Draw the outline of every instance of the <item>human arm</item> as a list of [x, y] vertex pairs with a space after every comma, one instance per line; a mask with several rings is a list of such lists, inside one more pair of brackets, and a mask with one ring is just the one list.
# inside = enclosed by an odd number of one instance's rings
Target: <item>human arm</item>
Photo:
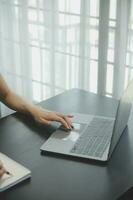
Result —
[[34, 105], [30, 103], [29, 103], [19, 96], [12, 91], [8, 86], [6, 82], [2, 76], [1, 74], [0, 77], [0, 100], [6, 105], [10, 108], [16, 111], [26, 114], [31, 115], [37, 122], [42, 123], [49, 125], [51, 122], [52, 121], [57, 121], [64, 125], [67, 129], [70, 129], [71, 127], [71, 118], [72, 116], [50, 111], [44, 109], [38, 106]]

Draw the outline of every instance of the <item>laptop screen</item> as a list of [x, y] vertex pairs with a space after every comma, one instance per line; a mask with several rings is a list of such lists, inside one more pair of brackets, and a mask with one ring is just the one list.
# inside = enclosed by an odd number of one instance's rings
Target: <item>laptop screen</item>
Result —
[[129, 84], [126, 90], [125, 90], [123, 95], [119, 101], [118, 107], [117, 110], [116, 117], [114, 125], [113, 132], [112, 136], [110, 149], [109, 153], [109, 157], [110, 157], [120, 138], [120, 137], [122, 134], [127, 124], [129, 117], [131, 108], [131, 104], [133, 101], [133, 79]]

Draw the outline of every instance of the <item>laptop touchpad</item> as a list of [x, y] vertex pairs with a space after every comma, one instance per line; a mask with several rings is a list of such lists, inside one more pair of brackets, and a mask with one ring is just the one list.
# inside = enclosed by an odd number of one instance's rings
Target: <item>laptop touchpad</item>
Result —
[[78, 139], [81, 133], [82, 133], [85, 126], [84, 124], [74, 123], [73, 124], [74, 128], [70, 131], [65, 134], [65, 136], [63, 133], [63, 138], [61, 139], [66, 140], [70, 140], [74, 142]]

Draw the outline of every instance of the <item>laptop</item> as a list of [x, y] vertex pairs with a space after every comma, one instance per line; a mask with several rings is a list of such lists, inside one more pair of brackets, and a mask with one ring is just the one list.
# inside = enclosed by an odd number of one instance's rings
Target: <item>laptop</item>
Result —
[[84, 113], [72, 113], [74, 117], [73, 117], [72, 121], [74, 128], [70, 131], [66, 132], [59, 127], [39, 149], [43, 152], [50, 152], [79, 157], [84, 158], [91, 159], [99, 161], [108, 161], [112, 154], [125, 128], [126, 128], [130, 113], [132, 103], [133, 99], [133, 79], [124, 92], [121, 98], [118, 102], [118, 106], [117, 108], [116, 115], [114, 118], [103, 116], [83, 114]]

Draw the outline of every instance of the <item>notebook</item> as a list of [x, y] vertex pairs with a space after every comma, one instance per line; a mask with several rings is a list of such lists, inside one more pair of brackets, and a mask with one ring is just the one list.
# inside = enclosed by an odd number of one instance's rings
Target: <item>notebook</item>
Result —
[[0, 179], [0, 192], [2, 192], [15, 185], [31, 177], [31, 171], [15, 161], [10, 158], [4, 154], [2, 153], [0, 153], [0, 159], [2, 162], [7, 171], [11, 172], [10, 173], [8, 176], [8, 174], [4, 174]]

